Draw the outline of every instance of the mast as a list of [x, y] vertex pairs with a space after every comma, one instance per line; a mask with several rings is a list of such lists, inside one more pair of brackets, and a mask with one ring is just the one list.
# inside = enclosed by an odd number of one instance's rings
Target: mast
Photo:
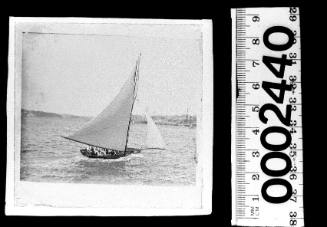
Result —
[[189, 108], [187, 107], [186, 120], [187, 123], [189, 123]]
[[133, 108], [136, 98], [137, 95], [135, 91], [137, 89], [137, 85], [139, 72], [139, 67], [141, 55], [141, 54], [140, 52], [138, 59], [137, 58], [136, 68], [135, 72], [134, 77], [135, 84], [133, 92], [135, 94], [134, 96], [134, 100], [131, 107], [130, 114], [129, 122], [127, 132], [125, 148], [124, 153], [125, 155], [126, 151], [128, 142], [130, 126], [131, 122]]

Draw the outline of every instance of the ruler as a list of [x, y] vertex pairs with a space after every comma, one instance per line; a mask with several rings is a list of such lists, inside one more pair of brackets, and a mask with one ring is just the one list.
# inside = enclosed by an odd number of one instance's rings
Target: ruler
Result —
[[281, 8], [239, 8], [231, 10], [232, 24], [232, 115], [232, 224], [240, 226], [304, 226], [303, 211], [303, 171], [302, 128], [301, 80], [300, 16], [298, 7], [285, 7]]

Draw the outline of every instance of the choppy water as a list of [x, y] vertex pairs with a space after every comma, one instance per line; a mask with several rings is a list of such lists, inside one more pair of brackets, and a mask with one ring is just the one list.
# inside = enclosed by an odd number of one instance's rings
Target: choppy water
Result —
[[[67, 140], [59, 136], [70, 134], [75, 131], [86, 122], [81, 119], [67, 119], [40, 117], [33, 117], [25, 117], [22, 121], [21, 164], [20, 174], [21, 180], [40, 182], [63, 182], [86, 183], [132, 184], [167, 185], [186, 185], [195, 184], [196, 166], [195, 158], [196, 148], [196, 129], [190, 129], [185, 127], [171, 126], [158, 126], [167, 145], [167, 150], [143, 150], [138, 154], [133, 154], [129, 156], [115, 160], [96, 159], [92, 159], [82, 156], [79, 150], [84, 146], [81, 144]], [[131, 126], [129, 141], [129, 147], [142, 147], [145, 141], [146, 133], [146, 124], [136, 124]]]

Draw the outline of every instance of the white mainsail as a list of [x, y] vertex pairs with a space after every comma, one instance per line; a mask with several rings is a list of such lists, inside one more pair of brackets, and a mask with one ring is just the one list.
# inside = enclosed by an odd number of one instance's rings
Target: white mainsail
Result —
[[147, 135], [146, 144], [146, 148], [153, 149], [165, 149], [165, 144], [160, 132], [158, 128], [152, 119], [147, 112], [145, 114], [147, 122]]
[[65, 138], [82, 143], [94, 146], [122, 151], [126, 150], [128, 139], [128, 135], [132, 111], [137, 92], [137, 85], [139, 70], [140, 57], [139, 56], [135, 68], [132, 73], [124, 84], [120, 91], [111, 103], [96, 117], [75, 133], [66, 137]]

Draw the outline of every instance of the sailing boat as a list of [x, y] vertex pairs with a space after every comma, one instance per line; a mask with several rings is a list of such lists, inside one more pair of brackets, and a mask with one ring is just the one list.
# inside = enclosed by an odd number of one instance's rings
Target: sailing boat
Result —
[[190, 128], [194, 128], [195, 126], [195, 124], [194, 124], [192, 115], [189, 114], [189, 108], [187, 108], [187, 109], [184, 122], [183, 125], [184, 126]]
[[[82, 154], [90, 158], [96, 158], [115, 159], [129, 155], [133, 153], [139, 153], [142, 149], [134, 148], [127, 148], [133, 108], [137, 93], [137, 87], [139, 75], [139, 68], [141, 53], [138, 58], [134, 69], [132, 73], [124, 84], [120, 91], [109, 105], [97, 116], [83, 127], [71, 135], [67, 136], [63, 136], [64, 138], [90, 146], [89, 148], [81, 149]], [[158, 129], [154, 131], [153, 141], [160, 141], [159, 146], [153, 143], [148, 145], [147, 148], [155, 148], [159, 147], [162, 148], [164, 143]], [[156, 127], [153, 121], [149, 120], [148, 124], [154, 124], [150, 127]], [[154, 139], [159, 135], [160, 139]]]
[[165, 149], [165, 144], [163, 139], [158, 128], [157, 127], [154, 122], [150, 115], [146, 112], [145, 113], [145, 114], [147, 122], [147, 132], [146, 147], [149, 149]]

